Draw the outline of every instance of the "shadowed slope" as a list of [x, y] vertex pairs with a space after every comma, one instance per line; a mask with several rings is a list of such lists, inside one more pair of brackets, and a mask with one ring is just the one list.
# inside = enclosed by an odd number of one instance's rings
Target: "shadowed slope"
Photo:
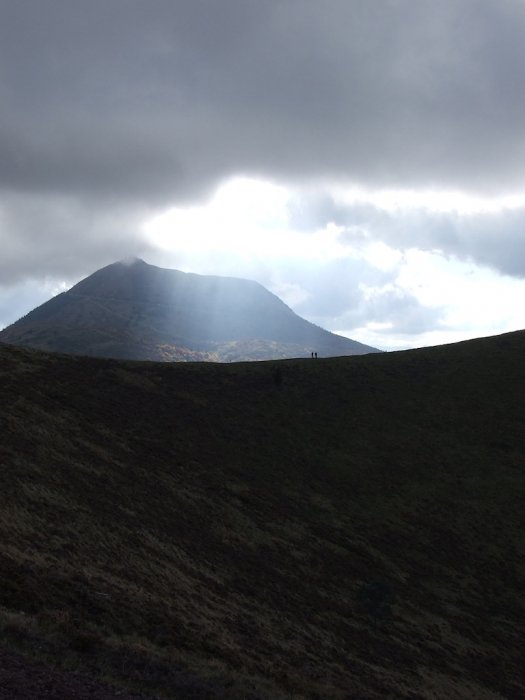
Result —
[[225, 361], [309, 356], [312, 350], [326, 356], [364, 354], [374, 349], [317, 327], [298, 316], [278, 298], [256, 282], [241, 279], [198, 275], [155, 267], [135, 259], [130, 263], [119, 262], [99, 270], [64, 293], [50, 300], [0, 333], [0, 340], [13, 344], [69, 353], [132, 359], [173, 360], [206, 360]]
[[225, 365], [137, 363], [55, 356], [0, 346], [1, 431], [0, 612], [4, 641], [29, 653], [130, 682], [173, 698], [456, 698], [490, 700], [525, 696], [520, 643], [525, 636], [524, 493], [525, 482], [524, 333], [518, 333], [445, 347], [365, 357]]

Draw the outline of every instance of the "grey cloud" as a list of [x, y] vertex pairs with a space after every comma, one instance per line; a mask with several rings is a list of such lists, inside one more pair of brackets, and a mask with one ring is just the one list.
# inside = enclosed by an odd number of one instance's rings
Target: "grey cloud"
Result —
[[490, 267], [503, 274], [525, 278], [525, 208], [503, 209], [499, 211], [464, 214], [452, 211], [438, 212], [423, 208], [400, 208], [394, 211], [385, 210], [366, 202], [358, 202], [347, 205], [338, 202], [326, 192], [311, 195], [307, 193], [296, 196], [289, 208], [291, 224], [305, 231], [323, 227], [332, 222], [343, 228], [338, 240], [350, 249], [359, 249], [368, 242], [381, 241], [396, 249], [405, 251], [413, 247], [428, 252], [433, 251], [465, 261], [469, 261]]
[[340, 317], [349, 309], [358, 306], [363, 296], [361, 286], [368, 286], [379, 287], [389, 283], [392, 279], [392, 273], [386, 273], [376, 269], [361, 260], [345, 258], [322, 265], [302, 266], [293, 271], [294, 278], [309, 295], [307, 299], [296, 306], [298, 312], [312, 318], [323, 319], [323, 325], [330, 325], [337, 324]]
[[50, 0], [46, 3], [4, 0], [0, 5], [1, 94], [4, 99], [1, 178], [5, 187], [93, 192], [151, 200], [197, 196], [218, 179], [234, 172], [262, 173], [276, 178], [306, 181], [325, 176], [375, 184], [416, 185], [423, 183], [494, 189], [523, 184], [524, 102], [525, 6], [511, 0], [482, 0], [369, 2], [341, 0], [287, 2], [171, 2]]
[[313, 268], [303, 267], [294, 270], [293, 277], [309, 295], [304, 301], [294, 305], [294, 311], [327, 329], [351, 331], [364, 326], [371, 322], [392, 324], [389, 332], [413, 335], [437, 328], [442, 322], [443, 310], [424, 306], [412, 295], [396, 286], [397, 270], [382, 271], [362, 261], [345, 258], [325, 265]]
[[390, 324], [389, 333], [415, 335], [439, 328], [444, 328], [443, 317], [443, 309], [425, 306], [412, 295], [403, 290], [394, 288], [381, 291], [366, 301], [363, 317], [363, 323], [368, 322], [385, 323]]
[[525, 260], [523, 253], [525, 242], [525, 209], [518, 209], [489, 214], [463, 215], [442, 213], [438, 214], [421, 211], [389, 218], [378, 225], [377, 221], [370, 226], [371, 234], [395, 247], [407, 249], [413, 247], [423, 250], [440, 252], [445, 255], [487, 266], [503, 274], [525, 278]]
[[0, 287], [0, 329], [14, 322], [34, 308], [49, 299], [51, 295], [50, 289], [44, 284], [40, 284], [34, 281], [26, 281], [7, 288]]
[[24, 194], [4, 195], [0, 203], [0, 285], [5, 286], [24, 282], [31, 279], [42, 280], [51, 277], [61, 281], [77, 281], [80, 276], [91, 273], [98, 267], [133, 254], [144, 254], [150, 249], [140, 233], [139, 223], [145, 214], [144, 210], [123, 210], [116, 208], [101, 212], [95, 211], [83, 202], [66, 197], [37, 197]]
[[304, 314], [330, 330], [342, 330], [351, 332], [356, 329], [375, 323], [380, 324], [385, 324], [385, 335], [393, 334], [416, 335], [438, 328], [445, 328], [443, 309], [425, 306], [411, 294], [394, 286], [386, 289], [378, 289], [370, 296], [361, 289], [355, 288], [349, 302], [344, 308], [340, 308], [336, 316], [325, 315], [316, 317], [309, 313], [308, 304], [301, 305]]
[[472, 218], [463, 226], [459, 226], [456, 232], [456, 247], [460, 249], [463, 256], [491, 267], [505, 274], [525, 279], [525, 257], [523, 253], [525, 249], [525, 209], [504, 212], [503, 214]]

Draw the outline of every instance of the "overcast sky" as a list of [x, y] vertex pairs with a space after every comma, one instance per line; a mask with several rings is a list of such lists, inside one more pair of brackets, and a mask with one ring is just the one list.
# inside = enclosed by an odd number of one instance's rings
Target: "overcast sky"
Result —
[[104, 265], [135, 254], [156, 265], [204, 273], [254, 278], [282, 297], [296, 312], [320, 325], [381, 348], [416, 347], [525, 328], [525, 2], [519, 0], [63, 0], [0, 0], [0, 327]]

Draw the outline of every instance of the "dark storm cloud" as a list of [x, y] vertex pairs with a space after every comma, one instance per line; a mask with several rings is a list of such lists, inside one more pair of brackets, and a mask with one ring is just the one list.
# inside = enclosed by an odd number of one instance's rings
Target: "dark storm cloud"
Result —
[[0, 5], [1, 96], [3, 108], [0, 141], [0, 181], [5, 188], [64, 191], [104, 197], [127, 197], [147, 201], [197, 196], [219, 178], [233, 172], [250, 172], [303, 180], [336, 177], [374, 184], [417, 185], [425, 183], [492, 189], [523, 185], [525, 78], [522, 69], [525, 57], [525, 5], [514, 0], [384, 1], [355, 0], [238, 2], [223, 1], [65, 0], [5, 0]]

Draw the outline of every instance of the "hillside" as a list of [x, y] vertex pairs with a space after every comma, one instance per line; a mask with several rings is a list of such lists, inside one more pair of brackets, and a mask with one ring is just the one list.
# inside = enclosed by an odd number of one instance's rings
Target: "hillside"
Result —
[[159, 268], [137, 259], [130, 262], [118, 262], [97, 271], [64, 293], [58, 295], [0, 332], [0, 341], [17, 345], [60, 352], [112, 358], [164, 361], [233, 361], [309, 357], [312, 351], [326, 357], [378, 352], [373, 348], [329, 332], [299, 317], [277, 297], [256, 282], [242, 279], [200, 275]]
[[75, 671], [168, 698], [288, 699], [399, 698], [489, 700], [525, 697], [522, 645], [525, 634], [525, 404], [524, 332], [436, 348], [347, 358], [230, 364], [186, 363], [140, 363], [48, 354], [0, 345], [0, 577], [0, 623], [2, 645], [41, 663]]

